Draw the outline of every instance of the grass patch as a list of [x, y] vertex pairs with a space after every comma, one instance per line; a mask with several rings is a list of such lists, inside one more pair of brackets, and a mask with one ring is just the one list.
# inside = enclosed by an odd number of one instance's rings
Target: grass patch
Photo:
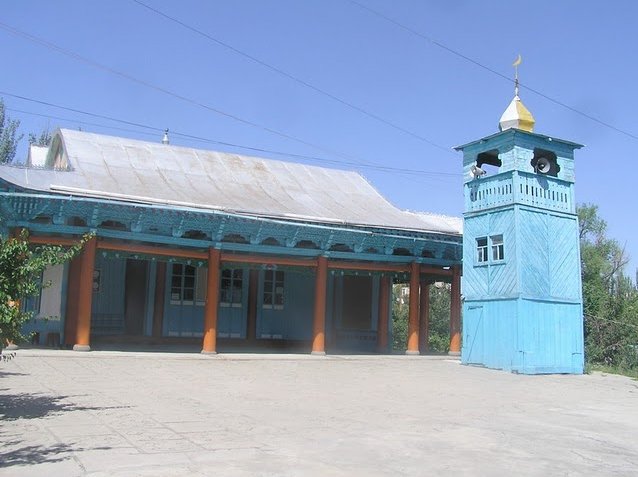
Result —
[[627, 368], [615, 366], [608, 366], [596, 364], [586, 364], [585, 369], [585, 373], [589, 374], [594, 371], [603, 373], [612, 374], [622, 375], [638, 380], [638, 369], [632, 368]]

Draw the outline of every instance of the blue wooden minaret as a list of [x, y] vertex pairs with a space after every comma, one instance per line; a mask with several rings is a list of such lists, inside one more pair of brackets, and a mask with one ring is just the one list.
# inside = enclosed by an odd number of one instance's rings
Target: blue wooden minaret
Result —
[[500, 132], [456, 148], [463, 152], [465, 205], [464, 209], [463, 276], [462, 292], [464, 296], [462, 362], [526, 374], [583, 372], [583, 322], [578, 223], [574, 197], [574, 151], [582, 145], [533, 132], [534, 119], [519, 99], [517, 79], [515, 96], [500, 120]]

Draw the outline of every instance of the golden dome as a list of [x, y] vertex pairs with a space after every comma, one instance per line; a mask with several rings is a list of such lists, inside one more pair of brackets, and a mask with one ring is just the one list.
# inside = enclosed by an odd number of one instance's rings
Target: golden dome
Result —
[[[529, 132], [533, 132], [535, 121], [531, 113], [524, 105], [517, 94], [515, 96], [506, 109], [500, 119], [499, 123], [499, 127], [501, 131], [512, 128], [520, 129]], [[518, 83], [516, 88], [518, 91]]]

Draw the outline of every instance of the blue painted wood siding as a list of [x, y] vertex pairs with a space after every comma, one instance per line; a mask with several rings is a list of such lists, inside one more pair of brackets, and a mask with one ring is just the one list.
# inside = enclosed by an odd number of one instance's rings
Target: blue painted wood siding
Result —
[[[164, 336], [175, 337], [203, 337], [204, 313], [207, 284], [207, 267], [191, 267], [194, 271], [194, 275], [189, 272], [187, 276], [181, 272], [185, 269], [178, 270], [172, 266], [177, 264], [170, 264], [167, 268], [165, 306], [164, 311], [163, 332]], [[223, 296], [220, 288], [221, 282], [217, 287], [221, 296], [218, 311], [217, 336], [223, 338], [246, 338], [246, 331], [249, 272], [247, 268], [241, 267], [232, 269], [224, 268], [219, 275], [224, 275], [224, 270], [242, 270], [241, 291], [237, 290], [235, 294], [235, 299]], [[182, 285], [188, 279], [186, 286], [177, 286], [173, 276], [180, 276]], [[179, 292], [178, 288], [186, 288], [194, 292], [191, 297], [190, 292], [185, 296]], [[190, 277], [195, 277], [191, 286]]]
[[261, 270], [259, 274], [259, 281], [257, 305], [257, 331], [256, 335], [258, 339], [274, 339], [307, 340], [312, 338], [315, 276], [308, 273], [285, 270], [283, 288], [284, 288], [283, 305], [264, 303], [264, 278], [266, 271]]
[[540, 207], [544, 209], [562, 212], [575, 213], [575, 202], [573, 198], [573, 184], [564, 181], [553, 177], [543, 176], [533, 173], [515, 171], [496, 174], [467, 182], [464, 188], [465, 212], [480, 211], [515, 204], [527, 205]]
[[91, 334], [122, 334], [124, 330], [125, 310], [125, 285], [126, 259], [116, 258], [105, 258], [99, 253], [96, 257], [95, 270], [100, 279], [94, 277], [94, 281], [99, 281], [99, 288], [93, 292], [92, 303]]

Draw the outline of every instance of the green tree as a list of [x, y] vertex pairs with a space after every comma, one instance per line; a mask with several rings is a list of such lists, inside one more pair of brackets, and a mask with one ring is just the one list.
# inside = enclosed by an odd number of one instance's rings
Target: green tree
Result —
[[86, 241], [91, 236], [85, 236], [77, 245], [68, 248], [47, 245], [34, 247], [29, 244], [27, 231], [22, 231], [18, 237], [4, 238], [0, 236], [0, 343], [5, 344], [9, 342], [17, 343], [24, 340], [21, 331], [23, 324], [31, 317], [32, 313], [23, 310], [20, 304], [23, 299], [39, 294], [40, 288], [50, 285], [40, 283], [40, 276], [47, 267], [68, 261], [79, 252]]
[[18, 135], [18, 129], [20, 124], [20, 120], [11, 120], [6, 114], [5, 106], [1, 97], [0, 99], [0, 163], [7, 163], [12, 161], [15, 156], [18, 144], [22, 137], [22, 134]]
[[628, 258], [620, 244], [606, 235], [607, 223], [599, 216], [597, 205], [585, 204], [578, 207], [583, 293], [583, 303], [585, 318], [585, 352], [588, 363], [631, 369], [638, 368], [638, 294], [629, 277], [624, 275], [624, 266], [628, 263]]
[[[429, 295], [430, 299], [429, 346], [431, 352], [445, 352], [449, 351], [449, 346], [450, 336], [449, 332], [450, 316], [450, 284], [436, 283], [430, 286]], [[403, 284], [395, 284], [393, 287], [393, 306], [392, 311], [393, 329], [393, 350], [398, 351], [404, 351], [406, 348], [408, 329], [409, 306], [407, 301], [407, 297], [402, 297], [400, 293]]]
[[52, 136], [47, 126], [47, 128], [42, 131], [39, 135], [33, 133], [29, 133], [28, 137], [28, 141], [30, 145], [45, 147], [50, 145], [52, 138]]

